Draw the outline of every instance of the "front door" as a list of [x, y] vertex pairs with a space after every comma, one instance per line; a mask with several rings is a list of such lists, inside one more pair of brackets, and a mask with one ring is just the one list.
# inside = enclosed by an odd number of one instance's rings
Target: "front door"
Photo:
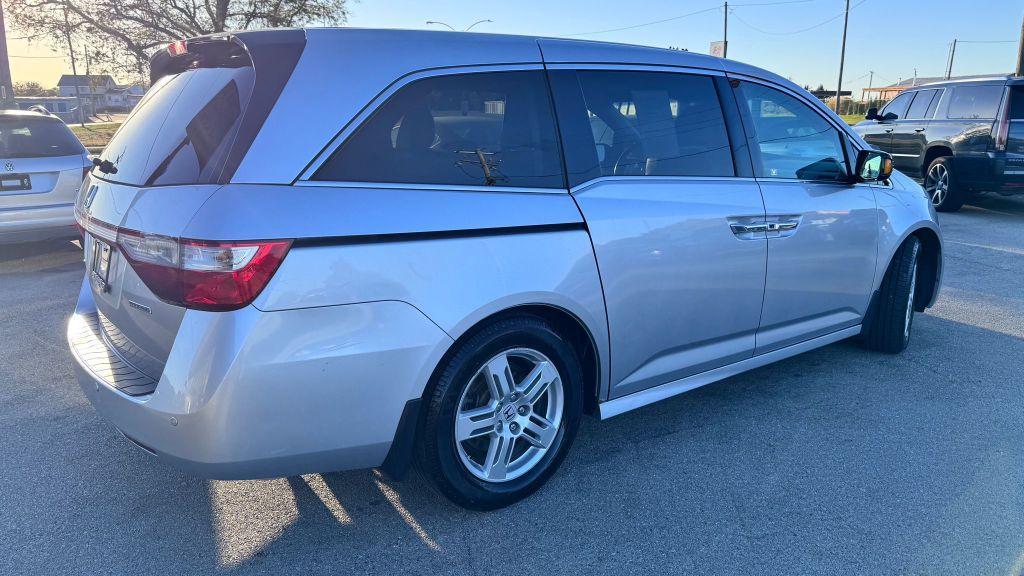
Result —
[[938, 97], [940, 90], [930, 89], [915, 92], [912, 102], [903, 117], [893, 122], [892, 140], [888, 151], [892, 154], [894, 167], [899, 170], [913, 177], [922, 177], [922, 167], [927, 141], [926, 131], [931, 110], [933, 110], [933, 100]]
[[761, 354], [860, 324], [869, 304], [875, 268], [878, 221], [873, 189], [868, 185], [847, 183], [848, 165], [844, 151], [844, 135], [807, 102], [792, 94], [760, 83], [742, 81], [736, 90], [748, 127], [755, 172], [764, 198], [768, 225], [768, 261], [763, 313], [757, 334], [756, 353]]
[[764, 207], [758, 186], [752, 178], [738, 178], [719, 94], [723, 89], [731, 99], [725, 79], [666, 71], [554, 70], [551, 75], [572, 190], [590, 231], [605, 294], [611, 342], [611, 397], [621, 396], [751, 357], [762, 305], [766, 255], [766, 235], [755, 226], [764, 220]]

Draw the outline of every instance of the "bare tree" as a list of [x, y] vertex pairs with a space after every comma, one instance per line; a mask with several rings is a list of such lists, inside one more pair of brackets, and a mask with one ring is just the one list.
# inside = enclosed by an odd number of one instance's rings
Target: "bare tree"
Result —
[[74, 48], [87, 54], [92, 63], [105, 70], [142, 73], [151, 54], [158, 46], [177, 39], [234, 30], [310, 25], [339, 25], [347, 21], [349, 0], [6, 0], [5, 7], [13, 27], [26, 32], [60, 52], [68, 51], [67, 35], [69, 30]]

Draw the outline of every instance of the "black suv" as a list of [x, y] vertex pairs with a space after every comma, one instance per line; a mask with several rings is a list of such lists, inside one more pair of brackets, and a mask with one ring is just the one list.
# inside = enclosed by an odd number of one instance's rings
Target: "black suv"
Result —
[[880, 112], [873, 108], [869, 110], [865, 120], [853, 127], [868, 143], [891, 154], [896, 168], [908, 175], [924, 179], [924, 186], [938, 211], [957, 211], [973, 193], [990, 191], [1008, 195], [1024, 193], [1024, 77], [996, 77], [991, 78], [941, 82], [914, 87], [903, 92], [887, 104]]

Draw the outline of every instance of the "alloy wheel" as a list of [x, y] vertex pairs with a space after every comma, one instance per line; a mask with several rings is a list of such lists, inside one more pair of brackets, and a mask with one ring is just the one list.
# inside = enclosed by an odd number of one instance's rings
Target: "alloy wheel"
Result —
[[925, 190], [928, 194], [934, 206], [940, 206], [946, 199], [949, 192], [949, 171], [943, 164], [937, 163], [930, 168], [925, 180]]
[[917, 275], [918, 277], [916, 262], [916, 260], [912, 274], [907, 302], [904, 337], [905, 339], [909, 338], [911, 327], [914, 309]]
[[455, 442], [462, 465], [475, 477], [486, 482], [503, 482], [515, 479], [535, 468], [552, 446], [560, 429], [565, 400], [561, 376], [554, 364], [543, 354], [530, 348], [515, 348], [497, 354], [481, 366], [470, 380], [460, 397], [455, 417]]

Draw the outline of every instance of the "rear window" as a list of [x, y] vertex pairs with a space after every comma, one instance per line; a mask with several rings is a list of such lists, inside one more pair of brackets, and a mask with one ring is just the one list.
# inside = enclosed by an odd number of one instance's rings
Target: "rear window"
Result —
[[102, 158], [113, 163], [117, 173], [98, 174], [101, 178], [130, 185], [149, 186], [214, 183], [218, 180], [253, 89], [254, 77], [252, 66], [238, 67], [196, 68], [161, 78], [149, 91], [103, 152]]
[[8, 158], [53, 157], [85, 154], [85, 148], [64, 123], [57, 119], [27, 116], [0, 116], [0, 157]]
[[1018, 87], [1013, 87], [1010, 92], [1009, 114], [1010, 120], [1024, 120], [1024, 86], [1020, 86]]
[[947, 115], [950, 119], [991, 119], [996, 117], [1003, 91], [1003, 85], [985, 85], [983, 86], [959, 86], [954, 88]]

